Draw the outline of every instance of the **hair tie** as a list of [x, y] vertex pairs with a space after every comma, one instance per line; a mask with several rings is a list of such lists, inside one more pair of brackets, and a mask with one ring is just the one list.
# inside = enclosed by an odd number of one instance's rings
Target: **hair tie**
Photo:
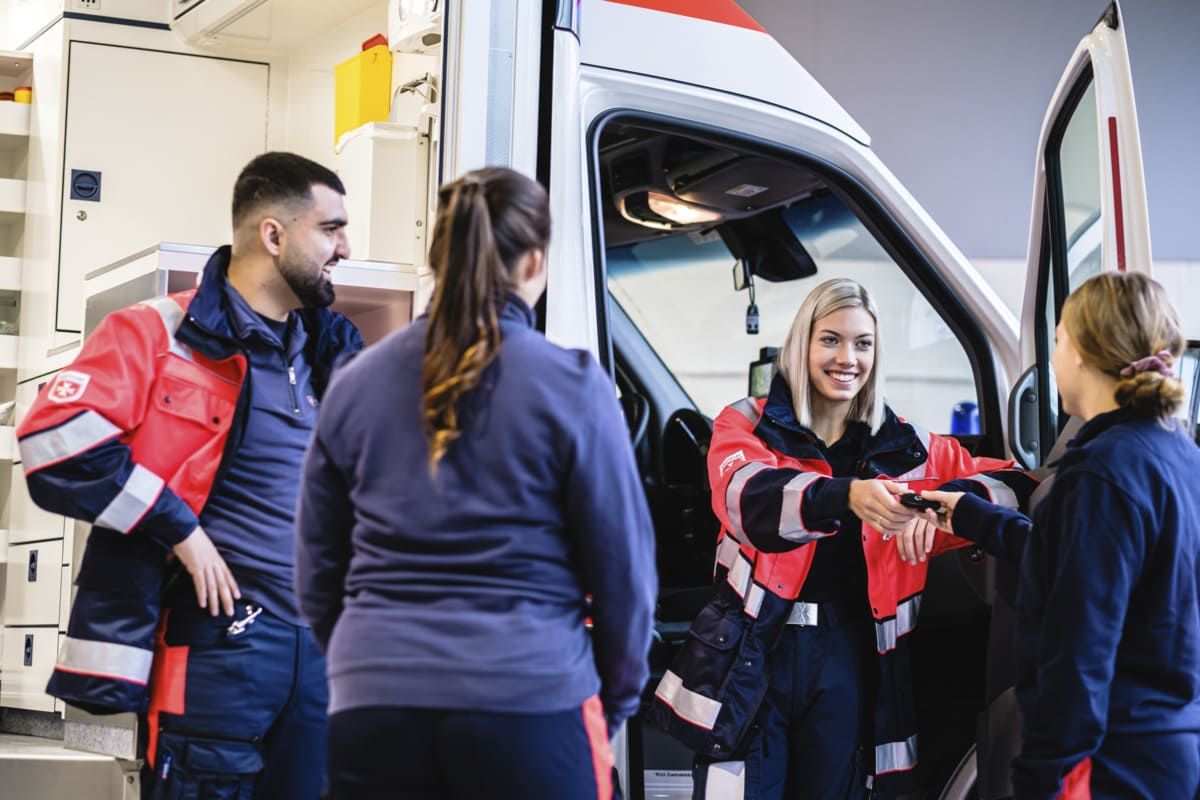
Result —
[[1173, 370], [1170, 365], [1173, 360], [1172, 354], [1165, 349], [1156, 354], [1132, 362], [1121, 370], [1120, 375], [1124, 377], [1130, 377], [1143, 372], [1155, 371], [1166, 377], [1173, 377]]

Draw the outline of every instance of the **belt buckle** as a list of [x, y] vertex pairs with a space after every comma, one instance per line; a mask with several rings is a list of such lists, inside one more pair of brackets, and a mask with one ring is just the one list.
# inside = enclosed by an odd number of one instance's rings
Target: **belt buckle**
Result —
[[817, 626], [819, 622], [819, 605], [815, 603], [802, 602], [798, 601], [793, 605], [788, 622], [789, 625], [805, 626]]

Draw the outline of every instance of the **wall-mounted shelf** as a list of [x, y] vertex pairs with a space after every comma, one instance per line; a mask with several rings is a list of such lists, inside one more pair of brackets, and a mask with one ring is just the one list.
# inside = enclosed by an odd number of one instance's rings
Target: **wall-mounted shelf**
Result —
[[20, 291], [21, 285], [21, 259], [13, 257], [0, 257], [0, 292], [15, 292]]
[[0, 335], [0, 370], [15, 370], [18, 365], [18, 346], [19, 336], [11, 334]]
[[15, 426], [0, 426], [0, 461], [13, 461], [16, 455], [15, 430]]
[[25, 181], [21, 180], [0, 178], [0, 225], [20, 220], [24, 216], [26, 199], [25, 194]]
[[0, 101], [0, 153], [26, 146], [30, 129], [31, 109], [30, 104], [7, 101]]

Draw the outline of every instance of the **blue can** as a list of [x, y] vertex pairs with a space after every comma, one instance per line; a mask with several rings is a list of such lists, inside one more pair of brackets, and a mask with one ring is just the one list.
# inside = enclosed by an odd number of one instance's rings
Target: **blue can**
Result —
[[949, 434], [954, 435], [978, 435], [980, 431], [980, 424], [978, 407], [976, 403], [969, 401], [964, 401], [956, 404], [953, 408], [951, 417]]

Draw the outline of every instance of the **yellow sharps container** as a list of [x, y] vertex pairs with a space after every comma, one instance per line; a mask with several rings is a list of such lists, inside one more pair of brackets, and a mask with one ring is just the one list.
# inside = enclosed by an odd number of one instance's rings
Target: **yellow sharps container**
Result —
[[334, 140], [335, 144], [343, 134], [370, 122], [387, 121], [390, 110], [392, 62], [392, 55], [384, 35], [377, 35], [363, 42], [363, 51], [335, 66], [335, 123]]

